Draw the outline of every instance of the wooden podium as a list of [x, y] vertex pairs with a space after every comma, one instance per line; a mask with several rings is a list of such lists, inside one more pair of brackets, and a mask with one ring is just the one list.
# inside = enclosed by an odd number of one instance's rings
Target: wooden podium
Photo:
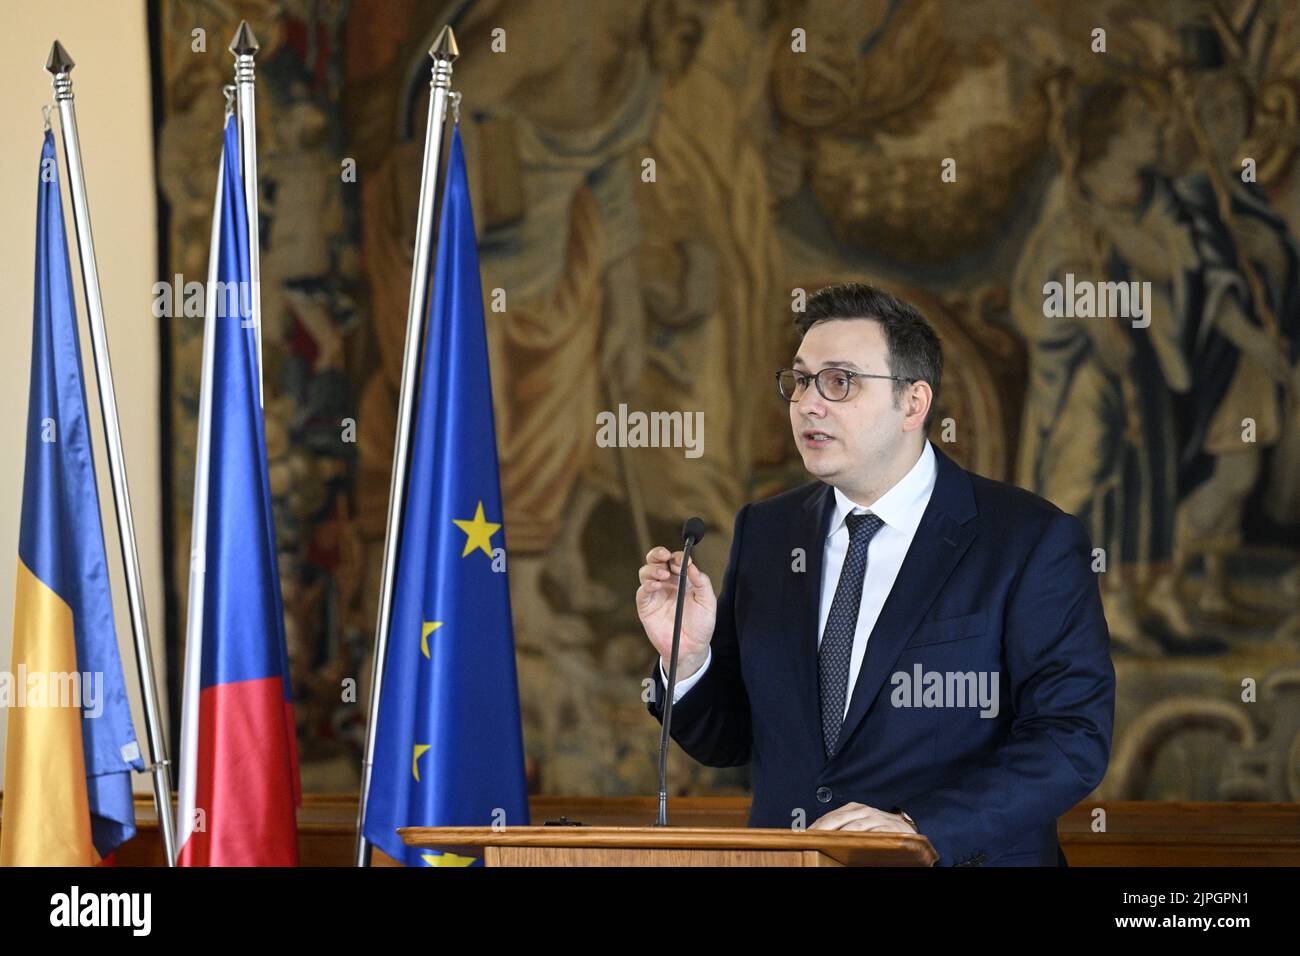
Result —
[[658, 827], [554, 825], [503, 827], [407, 827], [397, 831], [407, 845], [454, 853], [461, 856], [482, 856], [487, 867], [616, 866], [931, 866], [938, 854], [922, 834], [744, 828]]

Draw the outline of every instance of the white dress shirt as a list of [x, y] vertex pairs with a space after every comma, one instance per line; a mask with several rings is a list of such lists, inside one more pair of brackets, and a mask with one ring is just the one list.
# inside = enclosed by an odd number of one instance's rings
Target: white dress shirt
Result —
[[[845, 517], [851, 513], [873, 513], [884, 522], [869, 543], [867, 565], [852, 647], [848, 691], [845, 701], [846, 715], [872, 630], [895, 581], [934, 489], [937, 471], [934, 451], [928, 439], [917, 461], [906, 475], [868, 507], [858, 504], [834, 487], [835, 506], [824, 548], [817, 642], [820, 646], [848, 547], [850, 536]], [[674, 690], [674, 704], [699, 681], [711, 662], [711, 647], [703, 666], [688, 678], [679, 681]], [[667, 679], [661, 659], [660, 670], [666, 687]]]

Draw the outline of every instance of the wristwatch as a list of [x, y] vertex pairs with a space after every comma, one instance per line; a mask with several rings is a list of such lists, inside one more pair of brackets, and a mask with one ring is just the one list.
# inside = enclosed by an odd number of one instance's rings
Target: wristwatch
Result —
[[905, 811], [900, 809], [897, 811], [907, 824], [911, 826], [913, 830], [919, 833], [919, 829], [911, 816]]

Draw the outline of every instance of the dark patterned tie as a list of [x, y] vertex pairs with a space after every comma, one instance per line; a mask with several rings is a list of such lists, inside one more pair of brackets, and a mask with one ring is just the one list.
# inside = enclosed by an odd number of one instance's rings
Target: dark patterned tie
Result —
[[828, 758], [834, 754], [843, 721], [854, 636], [860, 605], [870, 541], [883, 525], [883, 521], [873, 514], [851, 514], [846, 516], [850, 540], [819, 650], [820, 697], [825, 751]]

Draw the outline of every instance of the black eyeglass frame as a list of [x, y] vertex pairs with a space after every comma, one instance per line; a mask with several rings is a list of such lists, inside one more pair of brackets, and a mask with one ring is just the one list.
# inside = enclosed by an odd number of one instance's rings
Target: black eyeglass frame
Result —
[[[828, 395], [823, 387], [821, 376], [829, 371], [848, 376], [851, 385], [854, 378], [867, 378], [882, 379], [912, 384], [920, 380], [918, 379], [870, 373], [863, 373], [831, 366], [812, 374], [807, 373], [791, 368], [778, 369], [775, 374], [778, 391], [783, 400], [793, 403], [800, 399], [793, 397], [787, 397], [781, 389], [780, 381], [783, 374], [789, 372], [803, 380], [800, 390], [800, 398], [807, 387], [807, 381], [812, 380], [815, 384], [818, 392], [825, 400], [835, 402], [847, 400], [851, 393], [851, 387], [842, 398], [833, 398]], [[797, 379], [796, 386], [800, 384]]]

